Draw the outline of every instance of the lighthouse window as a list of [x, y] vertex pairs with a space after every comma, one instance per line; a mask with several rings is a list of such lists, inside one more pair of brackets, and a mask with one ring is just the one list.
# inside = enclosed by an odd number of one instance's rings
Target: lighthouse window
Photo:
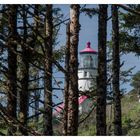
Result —
[[87, 72], [85, 70], [84, 75], [84, 77], [87, 77]]
[[85, 57], [83, 61], [84, 67], [85, 68], [92, 68], [93, 66], [93, 62], [94, 64], [92, 56], [88, 55], [86, 56]]
[[90, 67], [93, 67], [93, 59], [91, 55], [90, 58]]

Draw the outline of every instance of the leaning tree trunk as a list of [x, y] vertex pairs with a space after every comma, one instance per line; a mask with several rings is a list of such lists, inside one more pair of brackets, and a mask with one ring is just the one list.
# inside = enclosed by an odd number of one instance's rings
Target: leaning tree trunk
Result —
[[46, 21], [45, 26], [46, 24], [46, 29], [45, 46], [45, 57], [44, 55], [45, 60], [44, 61], [45, 77], [44, 81], [45, 79], [44, 98], [45, 102], [44, 107], [45, 111], [44, 116], [44, 135], [53, 135], [52, 120], [52, 40], [53, 28], [53, 24], [52, 19], [53, 21], [52, 12], [52, 5], [46, 5]]
[[80, 5], [74, 4], [70, 6], [71, 10], [70, 8], [70, 52], [69, 69], [69, 91], [68, 108], [68, 127], [67, 134], [70, 135], [77, 135], [78, 133], [78, 51], [79, 33], [79, 27], [80, 29], [79, 21], [79, 17], [80, 11], [79, 13], [80, 7]]
[[[17, 75], [17, 56], [16, 54], [17, 44], [15, 43], [17, 35], [17, 6], [15, 5], [9, 5], [8, 8], [9, 8], [8, 15], [8, 21], [9, 33], [8, 46], [8, 76], [7, 85], [8, 87], [7, 92], [7, 96], [8, 102], [7, 107], [9, 116], [16, 120], [17, 116], [16, 114], [17, 104], [17, 81], [16, 83]], [[13, 124], [9, 126], [8, 131], [8, 135], [14, 135], [14, 134], [16, 130]]]
[[114, 134], [117, 135], [122, 135], [122, 130], [121, 113], [121, 109], [120, 88], [119, 82], [120, 78], [119, 80], [120, 68], [120, 64], [119, 47], [119, 29], [118, 12], [118, 7], [116, 5], [112, 5], [112, 29], [113, 31], [112, 38], [113, 54], [112, 59], [113, 57], [113, 64], [112, 68], [113, 76], [112, 83], [113, 81], [113, 89], [114, 105]]
[[106, 103], [107, 85], [107, 79], [106, 56], [106, 50], [107, 26], [107, 5], [99, 5], [99, 20], [98, 25], [99, 23], [98, 36], [98, 68], [97, 85], [97, 102], [96, 117], [96, 121], [97, 135], [106, 135]]
[[24, 4], [22, 9], [23, 11], [23, 27], [24, 29], [23, 34], [23, 38], [21, 46], [22, 47], [21, 60], [22, 58], [21, 75], [22, 75], [21, 84], [20, 101], [20, 120], [22, 124], [25, 127], [20, 127], [20, 131], [22, 135], [28, 135], [28, 133], [26, 129], [25, 129], [27, 125], [28, 108], [28, 104], [29, 94], [28, 89], [29, 73], [29, 58], [30, 54], [29, 53], [29, 49], [28, 49], [26, 44], [27, 42], [27, 29], [26, 25], [27, 23], [27, 19], [26, 14], [27, 14], [25, 10], [25, 6]]

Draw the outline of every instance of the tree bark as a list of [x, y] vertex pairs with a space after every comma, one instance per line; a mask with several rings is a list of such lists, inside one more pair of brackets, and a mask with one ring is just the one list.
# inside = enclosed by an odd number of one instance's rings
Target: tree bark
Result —
[[[7, 84], [8, 88], [7, 91], [7, 95], [8, 105], [7, 103], [8, 115], [10, 116], [14, 119], [15, 118], [16, 120], [17, 116], [16, 110], [17, 108], [17, 81], [16, 83], [17, 75], [17, 56], [15, 52], [17, 48], [17, 44], [14, 41], [16, 40], [17, 34], [17, 5], [9, 5], [8, 8], [9, 8], [8, 15], [8, 23], [9, 33], [8, 46], [8, 77]], [[13, 126], [9, 126], [8, 131], [8, 135], [14, 135], [16, 128]]]
[[107, 85], [107, 74], [106, 54], [106, 50], [107, 26], [107, 5], [99, 5], [99, 18], [98, 25], [99, 23], [98, 36], [98, 68], [97, 85], [97, 101], [96, 118], [97, 122], [96, 123], [97, 135], [106, 135], [106, 103]]
[[[22, 124], [22, 125], [26, 127], [27, 125], [28, 110], [29, 94], [28, 88], [29, 74], [29, 58], [30, 56], [29, 51], [26, 45], [27, 39], [27, 28], [26, 26], [27, 22], [27, 18], [25, 9], [25, 5], [24, 4], [22, 9], [23, 15], [23, 29], [24, 27], [23, 35], [22, 46], [21, 44], [22, 52], [21, 57], [22, 61], [21, 72], [22, 77], [21, 81], [21, 85], [20, 102], [20, 120]], [[28, 135], [28, 134], [27, 130], [22, 127], [20, 127], [20, 131], [22, 134], [23, 135]]]
[[64, 111], [63, 116], [64, 114], [63, 118], [64, 116], [64, 120], [63, 133], [65, 135], [67, 135], [67, 121], [68, 117], [67, 119], [68, 115], [68, 104], [69, 90], [69, 66], [70, 52], [70, 25], [68, 22], [66, 29], [67, 39], [66, 44], [65, 59], [65, 69], [67, 72], [67, 74], [65, 74], [65, 81], [64, 96]]
[[[35, 100], [34, 107], [35, 105], [34, 115], [36, 116], [34, 121], [36, 129], [37, 131], [38, 129], [39, 115], [38, 116], [39, 112], [39, 101], [41, 93], [41, 90], [37, 90], [34, 92]], [[35, 33], [35, 38], [37, 38], [39, 29], [39, 21], [40, 23], [39, 14], [39, 9], [40, 5], [36, 4], [37, 5], [33, 5], [35, 6], [34, 13], [37, 18], [38, 19], [34, 21], [35, 26], [35, 30], [36, 34]], [[40, 86], [39, 82], [40, 83], [39, 75], [40, 71], [39, 70], [35, 70], [37, 71], [36, 77], [35, 75], [35, 79], [39, 79], [35, 81], [36, 87], [37, 88], [41, 87]]]
[[70, 52], [69, 69], [69, 91], [68, 108], [68, 127], [67, 134], [70, 135], [77, 135], [78, 133], [78, 51], [79, 33], [80, 26], [79, 21], [79, 17], [80, 11], [79, 13], [80, 7], [80, 5], [74, 4], [70, 6]]
[[119, 47], [119, 29], [118, 12], [118, 7], [116, 5], [112, 5], [111, 10], [112, 8], [112, 28], [113, 32], [112, 37], [113, 55], [112, 57], [113, 59], [113, 64], [112, 68], [113, 76], [112, 82], [113, 84], [113, 88], [114, 104], [114, 134], [117, 135], [122, 135], [122, 130], [121, 113], [121, 109], [120, 88], [119, 82], [120, 78], [119, 79], [120, 71], [120, 59], [119, 52], [120, 54]]
[[45, 46], [45, 57], [44, 55], [45, 59], [44, 65], [45, 73], [45, 78], [44, 81], [45, 79], [44, 97], [45, 102], [44, 107], [45, 111], [44, 118], [44, 135], [53, 135], [52, 120], [52, 40], [53, 28], [53, 24], [52, 19], [53, 21], [52, 12], [52, 5], [46, 5], [46, 21], [45, 25], [46, 23], [45, 31], [46, 29]]

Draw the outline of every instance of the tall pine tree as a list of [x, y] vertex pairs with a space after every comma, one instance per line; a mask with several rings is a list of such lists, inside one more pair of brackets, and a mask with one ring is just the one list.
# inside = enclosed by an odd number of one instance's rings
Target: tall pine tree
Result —
[[[29, 94], [28, 88], [29, 74], [29, 58], [30, 56], [27, 44], [27, 17], [26, 8], [25, 6], [27, 5], [22, 5], [22, 9], [23, 21], [23, 37], [21, 45], [22, 49], [21, 57], [22, 61], [21, 72], [22, 77], [21, 81], [21, 85], [20, 100], [20, 116], [21, 122], [24, 127], [26, 127], [27, 123], [28, 110]], [[20, 127], [20, 132], [24, 135], [28, 135], [28, 134], [27, 130], [22, 127]]]
[[67, 134], [70, 135], [77, 135], [78, 133], [78, 51], [79, 33], [80, 26], [79, 22], [80, 6], [81, 5], [74, 4], [70, 6], [70, 52], [69, 69], [69, 90], [68, 107], [68, 127]]
[[112, 69], [113, 75], [112, 83], [113, 87], [113, 91], [114, 107], [114, 134], [117, 135], [122, 135], [122, 130], [121, 113], [121, 102], [120, 87], [119, 83], [120, 79], [119, 77], [120, 73], [120, 64], [119, 47], [119, 29], [118, 12], [118, 7], [116, 5], [112, 5], [111, 7], [112, 11], [112, 32], [113, 30], [112, 39], [113, 55], [112, 57], [113, 59]]
[[[16, 52], [17, 48], [16, 40], [17, 36], [17, 5], [8, 5], [8, 22], [9, 36], [7, 44], [8, 48], [8, 74], [7, 87], [8, 85], [7, 93], [8, 105], [7, 103], [8, 115], [14, 119], [18, 118], [17, 117], [16, 111], [17, 109], [17, 77], [17, 56]], [[14, 126], [13, 125], [9, 125], [8, 131], [8, 135], [14, 135], [14, 134], [16, 130]]]
[[98, 33], [98, 68], [97, 85], [97, 101], [96, 118], [96, 123], [97, 135], [106, 135], [106, 103], [107, 85], [107, 74], [106, 57], [106, 49], [107, 31], [107, 9], [108, 5], [99, 5], [99, 15], [98, 26], [99, 24]]
[[52, 9], [52, 5], [46, 5], [46, 11], [45, 28], [45, 33], [46, 33], [44, 42], [45, 46], [45, 54], [44, 59], [45, 57], [44, 64], [45, 74], [44, 81], [45, 79], [44, 88], [44, 101], [45, 99], [44, 107], [45, 111], [44, 118], [44, 135], [53, 135], [52, 120], [52, 47], [53, 41], [52, 43], [53, 28], [53, 24]]
[[65, 80], [64, 95], [64, 112], [63, 116], [64, 118], [63, 131], [64, 135], [67, 135], [67, 126], [68, 112], [68, 105], [69, 91], [69, 66], [70, 52], [70, 24], [68, 23], [66, 27], [66, 31], [67, 39], [66, 44], [65, 59], [65, 68], [67, 73], [65, 75]]

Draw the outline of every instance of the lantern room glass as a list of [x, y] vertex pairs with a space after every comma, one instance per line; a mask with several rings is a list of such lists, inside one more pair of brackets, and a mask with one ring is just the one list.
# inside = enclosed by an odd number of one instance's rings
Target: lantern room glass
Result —
[[84, 54], [80, 54], [80, 68], [90, 68], [88, 69], [93, 68], [97, 68], [97, 54], [89, 53], [82, 53]]

